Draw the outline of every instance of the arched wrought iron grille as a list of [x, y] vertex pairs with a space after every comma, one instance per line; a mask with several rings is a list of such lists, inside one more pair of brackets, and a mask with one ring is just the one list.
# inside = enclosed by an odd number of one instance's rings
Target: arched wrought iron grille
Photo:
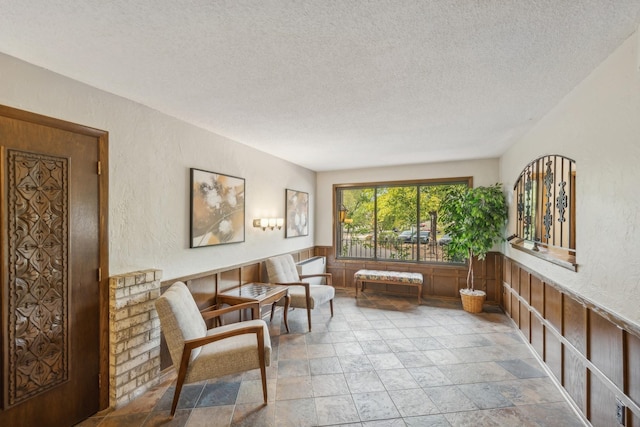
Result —
[[570, 257], [575, 257], [575, 209], [576, 165], [575, 161], [560, 155], [545, 155], [528, 164], [521, 173], [514, 187], [516, 214], [516, 237], [534, 243], [534, 250], [540, 250], [541, 247], [553, 252], [560, 250]]

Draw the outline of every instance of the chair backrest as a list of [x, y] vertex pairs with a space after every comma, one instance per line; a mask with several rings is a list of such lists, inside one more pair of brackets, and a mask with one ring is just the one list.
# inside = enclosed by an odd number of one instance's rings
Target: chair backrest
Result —
[[[182, 282], [176, 282], [168, 289], [156, 300], [155, 304], [159, 317], [161, 325], [174, 366], [178, 371], [180, 366], [184, 344], [184, 341], [204, 337], [207, 332], [207, 326], [191, 294], [186, 285]], [[192, 351], [191, 356], [191, 360], [195, 359], [200, 351], [200, 347]]]
[[291, 254], [286, 254], [270, 258], [265, 261], [269, 283], [284, 283], [299, 282], [300, 280], [296, 266], [293, 258]]

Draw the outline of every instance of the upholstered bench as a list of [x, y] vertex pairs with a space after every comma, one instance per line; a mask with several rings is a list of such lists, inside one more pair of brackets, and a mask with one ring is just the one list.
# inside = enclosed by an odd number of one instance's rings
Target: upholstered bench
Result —
[[410, 286], [418, 288], [418, 305], [421, 301], [421, 298], [423, 279], [422, 273], [373, 270], [362, 269], [357, 271], [354, 275], [354, 280], [356, 287], [356, 299], [358, 295], [358, 288], [360, 284], [361, 291], [364, 291], [366, 282], [375, 283]]

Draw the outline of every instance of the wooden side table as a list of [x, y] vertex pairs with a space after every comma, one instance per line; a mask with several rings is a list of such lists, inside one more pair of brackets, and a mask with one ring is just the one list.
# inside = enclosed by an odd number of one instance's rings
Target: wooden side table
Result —
[[285, 297], [284, 313], [283, 317], [285, 326], [287, 333], [289, 332], [288, 320], [287, 315], [290, 303], [290, 296], [288, 290], [288, 286], [280, 285], [275, 285], [264, 283], [246, 283], [238, 287], [224, 292], [217, 295], [217, 302], [220, 304], [234, 305], [247, 302], [258, 302], [260, 307], [253, 309], [253, 318], [257, 319], [261, 318], [261, 310], [264, 305], [270, 304], [274, 304], [281, 299]]

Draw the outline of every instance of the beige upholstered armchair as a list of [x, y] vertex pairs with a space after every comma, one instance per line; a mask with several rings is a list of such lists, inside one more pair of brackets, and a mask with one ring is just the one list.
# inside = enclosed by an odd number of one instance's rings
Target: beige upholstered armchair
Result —
[[270, 366], [271, 354], [271, 341], [266, 323], [261, 318], [207, 329], [205, 319], [218, 318], [224, 314], [235, 310], [252, 308], [256, 303], [246, 303], [220, 309], [200, 312], [187, 286], [181, 282], [176, 282], [156, 300], [155, 305], [174, 366], [178, 373], [176, 386], [171, 411], [172, 417], [175, 413], [179, 397], [183, 384], [195, 382], [259, 368], [261, 373], [264, 400], [267, 404], [266, 366]]
[[[335, 290], [332, 285], [332, 275], [329, 273], [322, 273], [307, 275], [299, 275], [293, 257], [289, 254], [273, 257], [266, 260], [266, 267], [269, 283], [280, 284], [289, 286], [289, 294], [291, 298], [290, 307], [306, 309], [307, 313], [309, 331], [311, 331], [311, 309], [312, 309], [329, 301], [331, 314], [333, 318], [333, 299], [335, 295]], [[308, 283], [301, 280], [311, 277], [325, 277], [325, 284], [316, 285]], [[272, 308], [272, 317], [275, 305]]]

